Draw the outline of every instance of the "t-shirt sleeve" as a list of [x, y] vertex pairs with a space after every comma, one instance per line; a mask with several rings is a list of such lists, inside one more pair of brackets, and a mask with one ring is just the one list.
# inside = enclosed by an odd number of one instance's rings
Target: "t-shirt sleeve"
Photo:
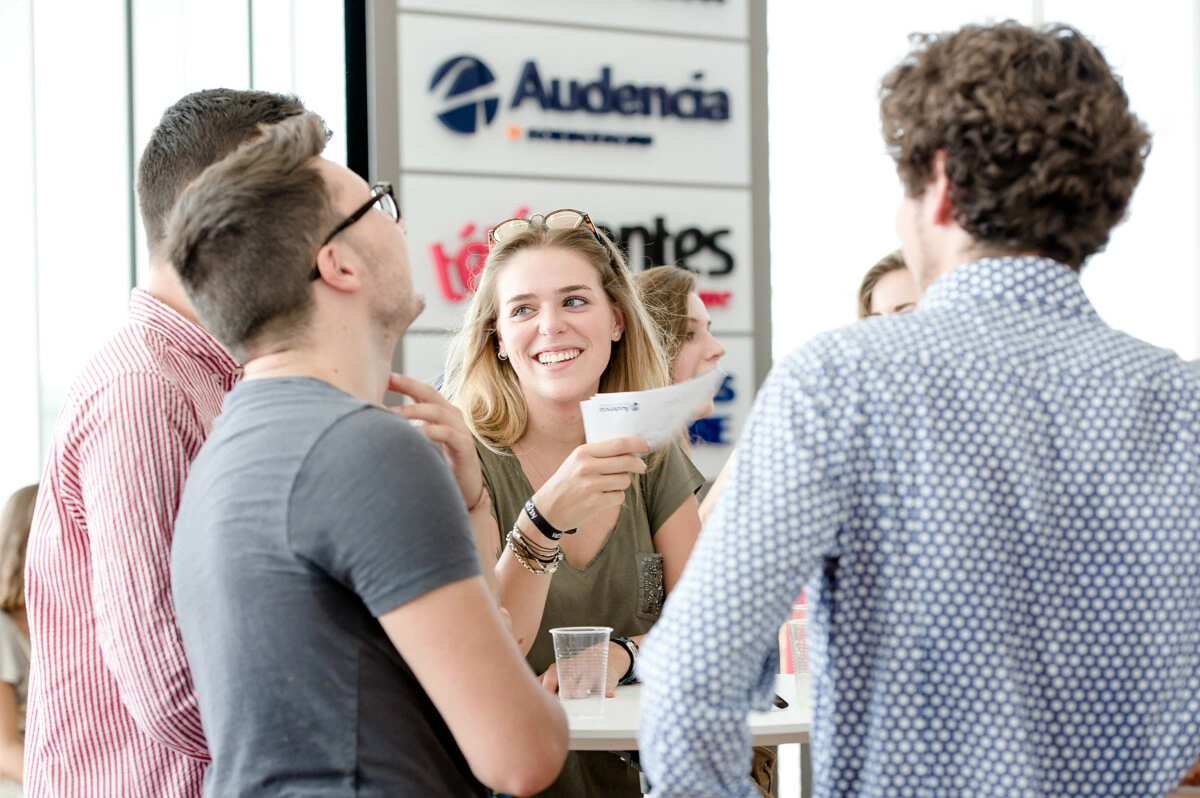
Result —
[[406, 421], [379, 408], [364, 408], [337, 421], [314, 445], [298, 474], [289, 504], [289, 536], [294, 551], [359, 596], [373, 616], [379, 616], [446, 584], [480, 574], [480, 567], [463, 498], [442, 457], [432, 443]]
[[502, 540], [504, 535], [504, 528], [499, 515], [499, 506], [500, 497], [497, 492], [497, 486], [493, 484], [490, 453], [479, 439], [475, 439], [474, 442], [480, 462], [481, 471], [484, 483], [484, 488], [488, 491], [490, 499], [490, 511], [502, 534]]
[[668, 447], [660, 463], [647, 474], [647, 508], [650, 528], [652, 536], [667, 521], [689, 496], [694, 494], [704, 485], [705, 479], [677, 442], [671, 442]]

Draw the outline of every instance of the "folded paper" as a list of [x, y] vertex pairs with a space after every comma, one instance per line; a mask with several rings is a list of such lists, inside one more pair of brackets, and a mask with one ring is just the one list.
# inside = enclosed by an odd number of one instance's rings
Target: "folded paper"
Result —
[[630, 436], [643, 438], [655, 449], [674, 439], [691, 422], [704, 414], [725, 379], [725, 373], [718, 369], [713, 369], [692, 379], [659, 389], [627, 392], [602, 393], [580, 403], [587, 443], [619, 437]]

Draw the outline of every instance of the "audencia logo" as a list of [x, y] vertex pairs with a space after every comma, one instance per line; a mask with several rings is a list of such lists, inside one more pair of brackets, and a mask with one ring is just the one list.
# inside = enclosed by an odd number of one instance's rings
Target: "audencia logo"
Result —
[[[690, 82], [682, 85], [641, 84], [614, 77], [612, 65], [600, 65], [598, 77], [590, 78], [544, 76], [535, 60], [526, 60], [507, 106], [512, 110], [520, 109], [527, 101], [546, 112], [583, 117], [614, 115], [628, 118], [631, 123], [653, 117], [691, 122], [727, 122], [731, 119], [730, 98], [726, 91], [705, 86], [705, 71], [695, 71], [690, 74]], [[443, 125], [460, 134], [472, 134], [492, 123], [498, 112], [500, 99], [495, 88], [488, 92], [478, 91], [497, 83], [494, 74], [479, 58], [468, 55], [457, 55], [436, 68], [430, 84], [430, 91], [438, 94], [448, 107], [436, 115]], [[536, 127], [525, 129], [511, 124], [507, 131], [508, 138], [646, 146], [653, 144], [654, 136], [646, 132], [620, 132]]]
[[495, 83], [494, 73], [482, 62], [473, 56], [459, 55], [445, 62], [436, 70], [430, 84], [430, 91], [438, 91], [450, 107], [438, 114], [438, 119], [451, 130], [464, 134], [472, 134], [480, 127], [490, 124], [495, 119], [500, 98], [495, 94], [480, 96], [477, 90]]

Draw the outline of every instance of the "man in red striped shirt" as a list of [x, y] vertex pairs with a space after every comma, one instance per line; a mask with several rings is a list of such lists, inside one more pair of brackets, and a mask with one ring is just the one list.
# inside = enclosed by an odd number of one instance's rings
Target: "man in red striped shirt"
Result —
[[259, 128], [305, 111], [298, 99], [263, 92], [217, 89], [188, 94], [165, 112], [141, 158], [137, 186], [151, 263], [147, 288], [133, 290], [128, 322], [89, 363], [67, 393], [55, 427], [26, 557], [27, 610], [33, 648], [29, 683], [24, 792], [27, 796], [156, 797], [198, 796], [209, 755], [171, 601], [169, 559], [173, 523], [187, 470], [241, 371], [235, 360], [198, 322], [164, 250], [166, 218], [182, 190], [208, 166], [256, 135]]

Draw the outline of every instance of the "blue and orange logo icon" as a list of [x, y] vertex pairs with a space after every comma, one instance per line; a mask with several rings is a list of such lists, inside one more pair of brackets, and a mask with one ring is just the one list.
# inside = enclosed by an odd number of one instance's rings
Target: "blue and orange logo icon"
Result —
[[473, 56], [460, 55], [446, 61], [434, 73], [429, 88], [430, 92], [439, 92], [447, 108], [436, 115], [440, 122], [452, 131], [463, 134], [473, 134], [480, 128], [492, 123], [498, 111], [499, 96], [482, 90], [495, 83], [495, 77], [487, 65]]

